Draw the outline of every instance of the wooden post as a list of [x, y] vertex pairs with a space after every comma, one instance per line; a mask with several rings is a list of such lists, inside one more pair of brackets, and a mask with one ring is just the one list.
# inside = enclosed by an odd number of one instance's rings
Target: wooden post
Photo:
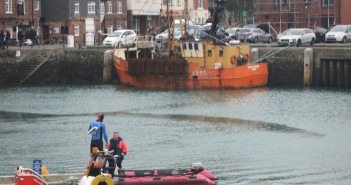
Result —
[[322, 60], [322, 72], [323, 86], [327, 86], [328, 84], [328, 79], [327, 81], [328, 77], [327, 79], [328, 70], [327, 65], [328, 67], [328, 61], [326, 60]]
[[313, 75], [312, 77], [313, 71], [313, 49], [311, 48], [306, 48], [304, 52], [304, 86], [311, 86], [312, 84], [312, 83]]
[[112, 55], [113, 51], [111, 50], [107, 50], [109, 51], [105, 51], [104, 56], [103, 74], [103, 83], [110, 83], [112, 79], [112, 70], [114, 66], [113, 65], [113, 60]]
[[337, 60], [337, 75], [336, 73], [337, 77], [337, 85], [338, 87], [342, 87], [343, 85], [343, 75], [344, 77], [343, 72], [344, 72], [343, 69], [342, 61], [341, 60]]
[[349, 64], [350, 60], [346, 61], [344, 63], [344, 80], [345, 88], [348, 88], [349, 86], [348, 78], [349, 72]]
[[335, 86], [335, 71], [334, 62], [335, 61], [331, 60], [329, 62], [329, 81], [330, 79], [329, 85], [331, 86]]

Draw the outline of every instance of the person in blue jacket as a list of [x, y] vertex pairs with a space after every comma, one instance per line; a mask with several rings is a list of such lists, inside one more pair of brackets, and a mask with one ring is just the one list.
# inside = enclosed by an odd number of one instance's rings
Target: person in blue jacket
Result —
[[[92, 135], [90, 150], [91, 154], [93, 153], [92, 149], [95, 147], [97, 147], [99, 151], [103, 151], [103, 138], [101, 137], [104, 137], [105, 143], [108, 143], [108, 138], [106, 132], [106, 127], [104, 123], [103, 124], [104, 115], [101, 113], [98, 114], [98, 118], [97, 120], [92, 122], [89, 127], [89, 133], [93, 134]], [[98, 164], [94, 164], [94, 167], [99, 168], [101, 168], [102, 164], [102, 157], [100, 156], [98, 156]], [[87, 167], [88, 169], [91, 168], [92, 164], [95, 159], [95, 156], [91, 155], [91, 158]]]

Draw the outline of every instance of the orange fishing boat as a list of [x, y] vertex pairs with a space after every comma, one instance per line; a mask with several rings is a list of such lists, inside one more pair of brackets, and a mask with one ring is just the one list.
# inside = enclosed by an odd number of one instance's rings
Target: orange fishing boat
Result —
[[[174, 25], [173, 27], [173, 36], [171, 30], [171, 24], [176, 18], [171, 14], [167, 14], [168, 24], [169, 45], [167, 55], [160, 55], [160, 49], [153, 47], [115, 48], [113, 52], [113, 60], [119, 77], [122, 84], [128, 85], [140, 88], [180, 89], [210, 89], [233, 88], [241, 88], [263, 86], [267, 85], [268, 77], [267, 63], [250, 64], [250, 50], [249, 45], [229, 45], [214, 38], [215, 33], [218, 28], [217, 24], [218, 16], [216, 12], [210, 33], [211, 40], [196, 41], [192, 38], [179, 39], [181, 40], [175, 44], [174, 37]], [[181, 19], [188, 16], [184, 15]], [[185, 23], [185, 34], [186, 32], [186, 25]]]
[[267, 63], [253, 64], [249, 64], [249, 45], [227, 46], [214, 46], [212, 41], [204, 41], [202, 42], [181, 42], [180, 46], [181, 56], [177, 58], [154, 58], [152, 57], [136, 58], [129, 57], [127, 60], [127, 55], [132, 53], [141, 52], [145, 53], [149, 49], [140, 49], [136, 51], [127, 51], [127, 49], [115, 49], [113, 53], [114, 64], [121, 82], [123, 84], [141, 88], [181, 89], [228, 88], [238, 88], [262, 86], [267, 85], [268, 75]]

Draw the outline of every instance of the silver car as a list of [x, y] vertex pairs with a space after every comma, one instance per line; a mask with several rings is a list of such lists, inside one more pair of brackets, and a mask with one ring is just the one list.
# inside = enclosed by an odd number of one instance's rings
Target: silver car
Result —
[[330, 31], [326, 33], [325, 37], [325, 41], [328, 42], [337, 42], [346, 43], [346, 42], [351, 40], [351, 25], [347, 26], [348, 25], [338, 25], [334, 27], [333, 27]]
[[229, 37], [234, 39], [238, 39], [238, 32], [243, 28], [239, 28], [233, 27], [235, 28], [229, 28], [225, 30], [228, 34], [229, 32]]
[[241, 29], [238, 34], [238, 40], [242, 41], [240, 42], [245, 42], [245, 40], [251, 42], [257, 43], [258, 42], [266, 42], [270, 43], [273, 41], [273, 37], [271, 34], [267, 33], [265, 33], [262, 29], [258, 28], [253, 28], [249, 29]]
[[315, 34], [311, 29], [307, 28], [303, 28], [299, 29], [289, 29], [283, 32], [283, 34], [277, 38], [278, 45], [281, 46], [288, 46], [294, 45], [298, 47], [302, 45], [303, 44], [307, 44], [314, 45], [316, 38]]

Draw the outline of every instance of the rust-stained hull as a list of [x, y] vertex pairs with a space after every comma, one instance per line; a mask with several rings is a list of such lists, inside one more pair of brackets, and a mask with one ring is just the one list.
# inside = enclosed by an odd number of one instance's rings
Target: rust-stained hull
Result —
[[[119, 77], [122, 84], [129, 85], [140, 88], [171, 89], [210, 89], [233, 88], [241, 88], [263, 86], [267, 85], [268, 77], [268, 73], [267, 64], [265, 63], [246, 65], [232, 68], [218, 69], [201, 69], [196, 63], [189, 63], [184, 60], [178, 64], [174, 64], [172, 68], [177, 68], [169, 70], [168, 63], [173, 61], [165, 61], [162, 66], [157, 64], [158, 61], [153, 59], [138, 59], [139, 61], [144, 60], [137, 64], [133, 63], [113, 55], [115, 66]], [[149, 64], [144, 63], [152, 63], [151, 71], [147, 69]], [[133, 66], [133, 70], [129, 69], [131, 66]], [[137, 67], [139, 63], [142, 67]], [[139, 70], [138, 68], [144, 68]], [[157, 68], [163, 68], [161, 70]]]

